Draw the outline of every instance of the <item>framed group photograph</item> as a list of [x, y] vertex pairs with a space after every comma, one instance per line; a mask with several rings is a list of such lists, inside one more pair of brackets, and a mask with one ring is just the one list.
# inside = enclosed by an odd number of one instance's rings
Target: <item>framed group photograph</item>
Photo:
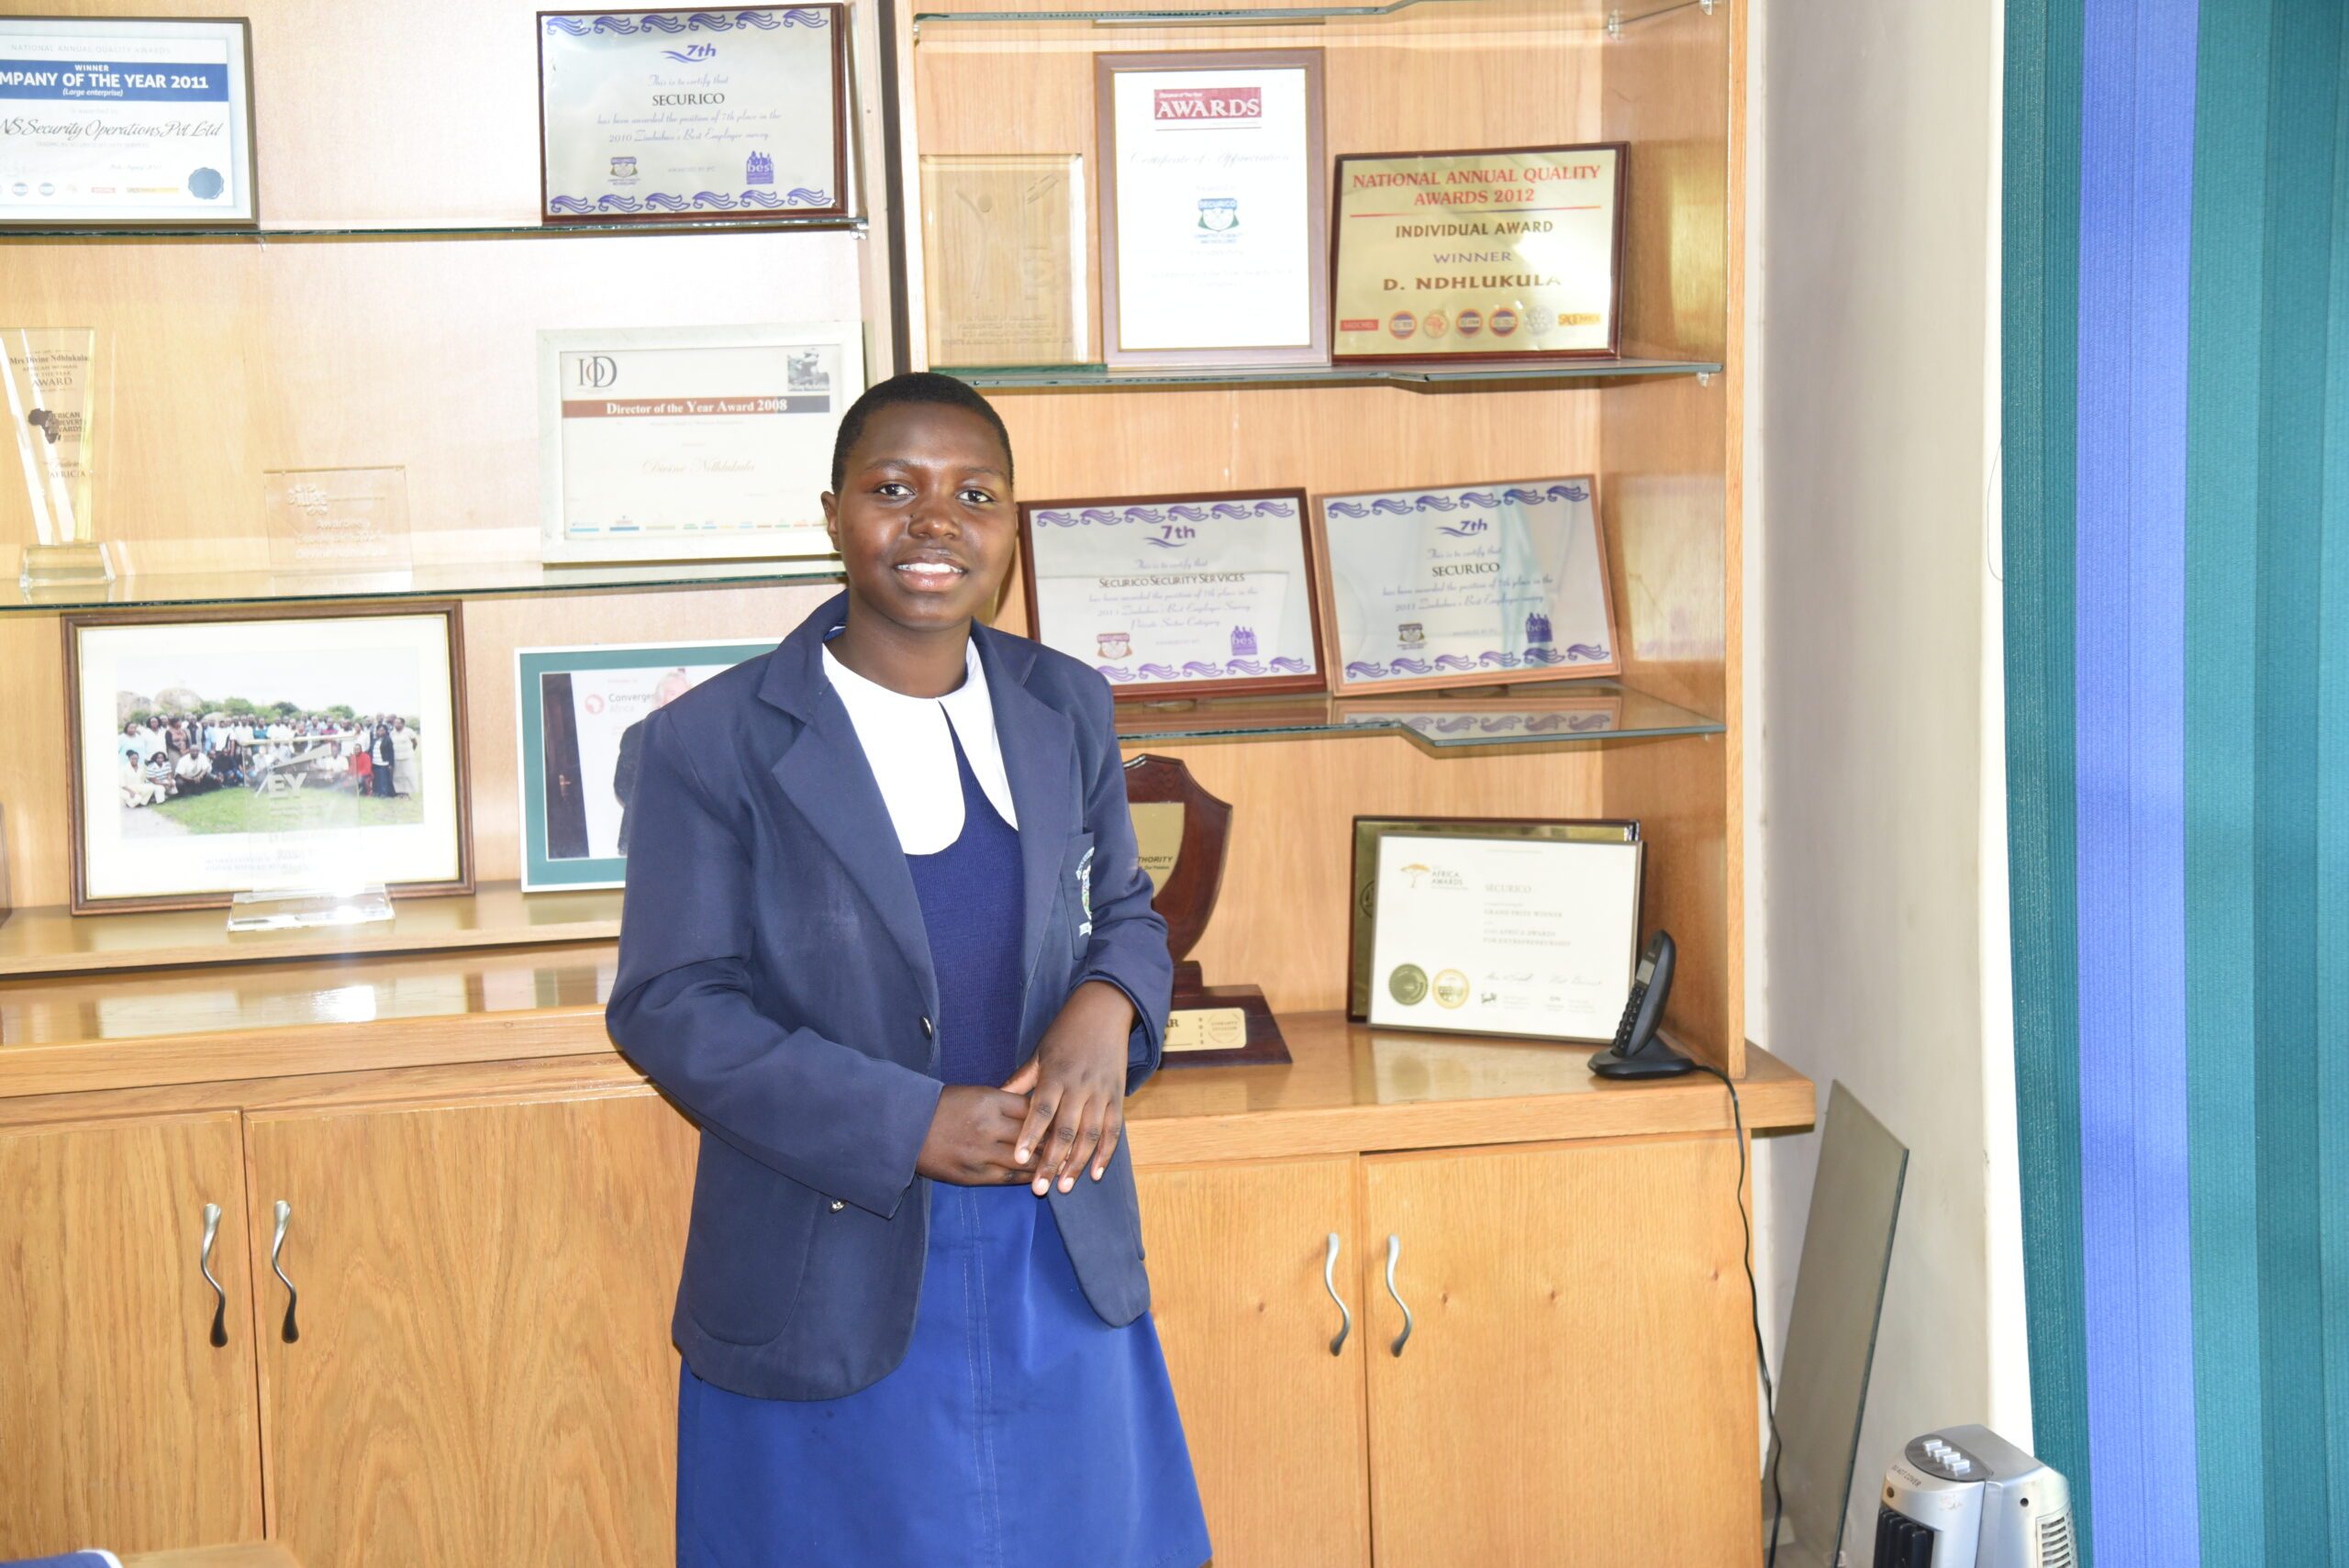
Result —
[[1327, 495], [1319, 500], [1318, 541], [1332, 638], [1332, 678], [1339, 694], [1617, 674], [1620, 670], [1605, 545], [1590, 476]]
[[630, 803], [640, 762], [641, 724], [649, 715], [726, 668], [771, 652], [776, 644], [767, 640], [525, 648], [517, 651], [517, 740], [524, 892], [617, 887], [624, 884]]
[[62, 617], [67, 687], [73, 914], [227, 906], [234, 895], [256, 890], [384, 885], [396, 895], [473, 891], [460, 606], [451, 603], [339, 606], [331, 615], [241, 610], [79, 614]]
[[548, 563], [825, 557], [832, 553], [818, 499], [828, 489], [832, 442], [842, 412], [865, 388], [861, 322], [629, 329], [570, 329], [540, 333], [541, 550]]
[[540, 85], [542, 220], [548, 223], [670, 222], [848, 215], [846, 6], [820, 4], [746, 9], [651, 11], [549, 11], [537, 14]]
[[1323, 51], [1309, 49], [1097, 54], [1096, 117], [1098, 141], [1105, 361], [1110, 367], [1320, 364], [1329, 362], [1328, 197], [1323, 134]]
[[78, 17], [0, 17], [0, 128], [5, 128], [6, 161], [0, 163], [0, 227], [250, 227], [258, 223], [250, 28], [246, 18]]
[[1324, 689], [1318, 606], [1303, 490], [1283, 489], [1019, 504], [1024, 588], [1031, 636], [1099, 671], [1119, 699]]

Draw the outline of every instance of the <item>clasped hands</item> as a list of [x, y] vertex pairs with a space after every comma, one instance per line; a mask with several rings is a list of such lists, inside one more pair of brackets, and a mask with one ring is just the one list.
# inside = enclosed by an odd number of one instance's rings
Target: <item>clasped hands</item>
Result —
[[1102, 1178], [1122, 1131], [1122, 1110], [1133, 1006], [1122, 990], [1095, 979], [1076, 987], [1047, 1029], [1034, 1055], [1000, 1087], [952, 1084], [943, 1089], [917, 1162], [917, 1172], [934, 1180], [964, 1185], [1008, 1184], [1025, 1181], [1040, 1197], [1054, 1184], [1068, 1193], [1089, 1162], [1092, 1180]]

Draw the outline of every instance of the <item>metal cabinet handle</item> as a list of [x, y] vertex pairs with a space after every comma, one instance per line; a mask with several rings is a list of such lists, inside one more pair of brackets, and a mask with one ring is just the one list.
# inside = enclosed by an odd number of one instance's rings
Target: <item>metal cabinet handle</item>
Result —
[[1325, 1287], [1341, 1315], [1341, 1327], [1330, 1344], [1330, 1353], [1338, 1356], [1351, 1331], [1351, 1314], [1336, 1288], [1334, 1281], [1334, 1268], [1340, 1253], [1341, 1240], [1339, 1233], [1331, 1232], [1328, 1234], [1324, 1273]]
[[199, 1258], [200, 1273], [216, 1295], [216, 1310], [209, 1332], [209, 1343], [216, 1348], [224, 1346], [228, 1342], [225, 1329], [225, 1292], [211, 1271], [211, 1256], [223, 1210], [217, 1204], [206, 1203], [203, 1209], [204, 1226]]
[[1400, 1357], [1413, 1329], [1413, 1318], [1408, 1306], [1401, 1298], [1397, 1289], [1395, 1275], [1400, 1250], [1399, 1236], [1389, 1234], [1385, 1277], [1386, 1288], [1404, 1317], [1403, 1329], [1392, 1342], [1390, 1349], [1394, 1356]]
[[299, 1336], [295, 1315], [298, 1293], [281, 1265], [280, 1257], [290, 1222], [291, 1207], [289, 1201], [279, 1199], [274, 1204], [274, 1230], [271, 1256], [271, 1267], [286, 1290], [288, 1300], [281, 1329], [283, 1341], [290, 1343], [296, 1341]]

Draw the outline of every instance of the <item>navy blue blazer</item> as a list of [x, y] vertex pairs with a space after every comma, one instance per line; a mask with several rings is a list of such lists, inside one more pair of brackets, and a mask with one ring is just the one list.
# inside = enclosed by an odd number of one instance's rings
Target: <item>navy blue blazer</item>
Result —
[[[753, 1397], [832, 1398], [874, 1383], [904, 1359], [922, 1284], [931, 1184], [914, 1169], [940, 1095], [937, 990], [915, 885], [846, 709], [822, 669], [821, 639], [845, 618], [844, 593], [816, 611], [773, 652], [715, 676], [644, 720], [617, 976], [607, 1015], [612, 1040], [701, 1127], [699, 1157], [674, 1333], [685, 1360], [703, 1380]], [[1157, 1068], [1173, 977], [1164, 929], [1137, 854], [1107, 683], [1085, 664], [1027, 639], [974, 626], [1019, 828], [1024, 876], [1024, 990], [1018, 1058], [1024, 1062], [1074, 986], [1095, 977], [1118, 984], [1135, 1003], [1127, 1092]], [[1104, 1176], [1048, 1197], [1087, 1301], [1111, 1325], [1133, 1321], [1149, 1305], [1131, 1162], [1122, 1140]]]

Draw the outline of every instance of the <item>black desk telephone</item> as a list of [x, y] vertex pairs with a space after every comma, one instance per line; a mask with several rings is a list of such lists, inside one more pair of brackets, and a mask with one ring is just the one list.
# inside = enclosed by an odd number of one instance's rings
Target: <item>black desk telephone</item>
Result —
[[1675, 1075], [1692, 1071], [1696, 1063], [1666, 1043], [1657, 1033], [1671, 986], [1675, 959], [1675, 944], [1667, 932], [1659, 929], [1652, 938], [1639, 961], [1623, 1014], [1610, 1048], [1591, 1059], [1590, 1070], [1598, 1075], [1618, 1078], [1642, 1078]]

